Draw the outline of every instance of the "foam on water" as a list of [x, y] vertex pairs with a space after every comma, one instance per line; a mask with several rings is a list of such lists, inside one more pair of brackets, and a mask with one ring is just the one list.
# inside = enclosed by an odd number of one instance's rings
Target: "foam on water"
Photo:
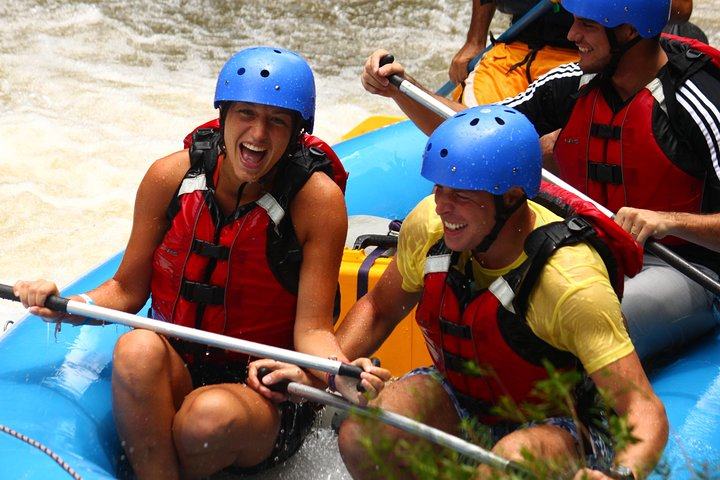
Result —
[[[469, 14], [469, 2], [401, 1], [277, 1], [213, 2], [213, 9], [202, 1], [176, 2], [82, 2], [5, 0], [0, 7], [0, 65], [0, 163], [4, 172], [0, 180], [0, 282], [12, 284], [19, 279], [48, 278], [63, 286], [125, 246], [131, 224], [134, 197], [138, 183], [153, 160], [179, 149], [186, 132], [215, 115], [212, 105], [216, 74], [226, 59], [236, 50], [253, 45], [278, 45], [298, 51], [306, 57], [317, 74], [318, 103], [315, 133], [332, 144], [370, 114], [400, 114], [391, 101], [367, 94], [360, 85], [359, 73], [366, 56], [380, 45], [392, 50], [418, 78], [432, 84], [444, 81], [447, 47], [461, 42], [465, 26], [452, 23], [452, 13]], [[0, 302], [0, 319], [16, 318], [24, 312], [19, 304]], [[441, 57], [440, 68], [427, 68]]]

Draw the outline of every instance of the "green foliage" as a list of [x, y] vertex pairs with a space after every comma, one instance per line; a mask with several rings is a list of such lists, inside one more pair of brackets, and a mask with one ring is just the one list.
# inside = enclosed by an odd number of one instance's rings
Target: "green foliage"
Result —
[[[470, 479], [476, 474], [478, 466], [476, 462], [461, 455], [453, 450], [440, 447], [420, 438], [402, 439], [398, 441], [382, 435], [378, 422], [366, 418], [361, 420], [366, 426], [367, 437], [363, 438], [362, 444], [368, 453], [368, 461], [377, 473], [377, 478], [408, 478], [409, 474], [416, 479]], [[547, 362], [548, 378], [537, 383], [533, 391], [534, 402], [518, 405], [508, 397], [503, 397], [493, 409], [493, 413], [511, 422], [524, 423], [531, 421], [541, 421], [550, 416], [571, 416], [582, 429], [574, 408], [573, 387], [583, 378], [579, 371], [558, 371]], [[538, 478], [564, 478], [580, 466], [535, 458], [529, 451], [522, 451], [523, 461]], [[461, 420], [460, 428], [463, 438], [488, 450], [493, 447], [491, 429], [475, 418]], [[621, 441], [617, 445], [625, 445], [634, 440], [627, 422], [616, 421], [611, 426], [612, 435], [618, 434]], [[481, 368], [477, 364], [467, 363], [466, 370], [469, 374], [490, 377], [496, 376], [493, 371]], [[489, 469], [483, 478], [523, 479], [522, 475], [511, 472], [507, 474]], [[403, 466], [399, 471], [395, 469], [396, 460]]]
[[[411, 435], [400, 440], [381, 435], [377, 420], [364, 418], [370, 433], [362, 442], [368, 453], [368, 460], [378, 474], [376, 478], [396, 479], [401, 480], [411, 477], [423, 480], [437, 479], [462, 480], [473, 478], [477, 473], [478, 464], [453, 450], [440, 447], [425, 440]], [[519, 404], [504, 396], [493, 408], [492, 413], [510, 421], [521, 424], [532, 421], [539, 421], [552, 416], [567, 416], [573, 419], [581, 432], [587, 432], [587, 426], [582, 424], [575, 409], [573, 390], [582, 379], [582, 373], [576, 370], [560, 372], [547, 362], [548, 378], [537, 383], [532, 392], [535, 402]], [[584, 466], [584, 458], [572, 464], [534, 457], [529, 451], [522, 451], [523, 463], [538, 479], [553, 478], [572, 478], [573, 473]], [[608, 419], [608, 431], [615, 450], [619, 451], [638, 441], [626, 417], [618, 416], [613, 413], [611, 404], [601, 405]], [[492, 450], [493, 441], [490, 429], [476, 418], [461, 419], [460, 427], [461, 437], [487, 450]], [[720, 464], [703, 463], [698, 466], [688, 458], [687, 464], [694, 480], [720, 480]], [[517, 473], [505, 473], [487, 468], [481, 478], [521, 480], [527, 478]], [[673, 475], [669, 464], [661, 462], [653, 471], [653, 478], [670, 480]], [[468, 363], [465, 370], [479, 376], [495, 377], [495, 372]], [[431, 403], [433, 399], [424, 398], [421, 392], [411, 392], [413, 396]], [[399, 469], [396, 464], [397, 460], [401, 464]]]

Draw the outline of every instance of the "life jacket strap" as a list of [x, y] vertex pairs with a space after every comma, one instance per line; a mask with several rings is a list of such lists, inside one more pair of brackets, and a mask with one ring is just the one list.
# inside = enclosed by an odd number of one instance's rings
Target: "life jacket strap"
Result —
[[479, 376], [478, 372], [472, 367], [477, 364], [474, 359], [469, 359], [456, 354], [454, 354], [443, 349], [443, 356], [445, 363], [446, 370], [451, 370], [465, 375], [474, 376]]
[[607, 125], [595, 123], [592, 123], [590, 129], [590, 135], [594, 137], [606, 139], [616, 140], [620, 140], [622, 135], [622, 127], [617, 125]]
[[621, 167], [618, 165], [610, 165], [598, 162], [588, 161], [588, 175], [589, 179], [599, 182], [619, 185], [623, 183], [623, 173]]
[[201, 304], [216, 305], [224, 305], [225, 289], [222, 287], [209, 285], [197, 282], [194, 282], [183, 279], [180, 290], [182, 297], [187, 301]]
[[201, 256], [213, 258], [219, 260], [228, 260], [230, 251], [228, 247], [197, 239], [194, 239], [192, 245], [192, 252]]
[[468, 340], [472, 338], [471, 327], [467, 325], [463, 325], [440, 318], [440, 328], [442, 333]]

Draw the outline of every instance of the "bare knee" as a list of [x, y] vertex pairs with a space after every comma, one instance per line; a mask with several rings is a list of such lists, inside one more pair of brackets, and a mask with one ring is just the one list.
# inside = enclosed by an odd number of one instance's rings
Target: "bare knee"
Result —
[[[398, 452], [397, 445], [404, 440], [409, 446], [421, 441], [417, 436], [391, 426], [377, 419], [351, 416], [342, 423], [339, 433], [338, 442], [341, 456], [353, 478], [387, 478], [393, 476], [400, 478], [408, 478], [406, 458]], [[429, 376], [417, 375], [386, 386], [373, 405], [389, 411], [415, 418], [436, 428], [454, 433], [459, 423], [459, 419], [447, 395], [439, 384]]]
[[[353, 478], [387, 478], [385, 468], [392, 466], [396, 463], [392, 457], [392, 448], [387, 447], [399, 440], [396, 435], [392, 435], [388, 427], [374, 420], [350, 416], [344, 420], [338, 433], [338, 444], [340, 453], [344, 463]], [[387, 465], [376, 465], [375, 460], [379, 455], [388, 461]]]
[[119, 338], [113, 350], [113, 383], [121, 382], [128, 386], [137, 386], [148, 382], [152, 382], [160, 375], [167, 375], [168, 361], [168, 348], [164, 340], [157, 334], [148, 330], [136, 329], [126, 333]]
[[348, 417], [342, 423], [338, 432], [338, 445], [341, 456], [348, 469], [352, 473], [357, 472], [361, 466], [361, 461], [368, 458], [367, 452], [362, 440], [363, 438], [367, 438], [363, 423], [352, 417]]
[[200, 388], [187, 397], [176, 417], [173, 426], [173, 434], [178, 448], [188, 455], [198, 455], [217, 450], [239, 453], [246, 449], [248, 444], [253, 446], [270, 445], [266, 454], [270, 453], [279, 429], [279, 417], [276, 407], [261, 399], [245, 398], [230, 390], [220, 386]]
[[492, 450], [502, 456], [511, 460], [521, 462], [529, 458], [549, 460], [554, 459], [559, 463], [555, 466], [561, 467], [559, 462], [563, 460], [570, 463], [576, 459], [577, 453], [574, 439], [570, 433], [563, 429], [552, 425], [539, 425], [515, 431], [499, 440]]
[[240, 427], [244, 419], [236, 414], [230, 415], [231, 410], [235, 414], [235, 409], [228, 408], [228, 402], [234, 402], [233, 396], [218, 388], [212, 388], [196, 392], [184, 402], [173, 426], [176, 436], [180, 436], [186, 446], [195, 447], [199, 444], [207, 444], [208, 439], [217, 438], [221, 436], [223, 432], [227, 432], [233, 425]]

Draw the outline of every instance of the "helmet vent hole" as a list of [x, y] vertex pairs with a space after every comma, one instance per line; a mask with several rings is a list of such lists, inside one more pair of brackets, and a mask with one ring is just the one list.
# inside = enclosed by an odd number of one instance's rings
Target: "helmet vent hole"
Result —
[[474, 118], [470, 121], [470, 125], [472, 126], [476, 126], [479, 122], [479, 118]]
[[430, 151], [432, 148], [432, 144], [433, 143], [429, 142], [426, 147], [426, 151]]
[[499, 117], [495, 117], [495, 121], [500, 125], [505, 125], [506, 122], [501, 118]]
[[265, 78], [269, 77], [270, 73], [268, 70], [264, 69], [262, 71], [261, 69], [260, 75], [264, 78]]
[[448, 150], [446, 149], [442, 149], [440, 152], [440, 156], [443, 158], [447, 157], [448, 153]]
[[246, 70], [244, 67], [242, 67], [238, 69], [237, 74], [240, 76], [245, 74]]

